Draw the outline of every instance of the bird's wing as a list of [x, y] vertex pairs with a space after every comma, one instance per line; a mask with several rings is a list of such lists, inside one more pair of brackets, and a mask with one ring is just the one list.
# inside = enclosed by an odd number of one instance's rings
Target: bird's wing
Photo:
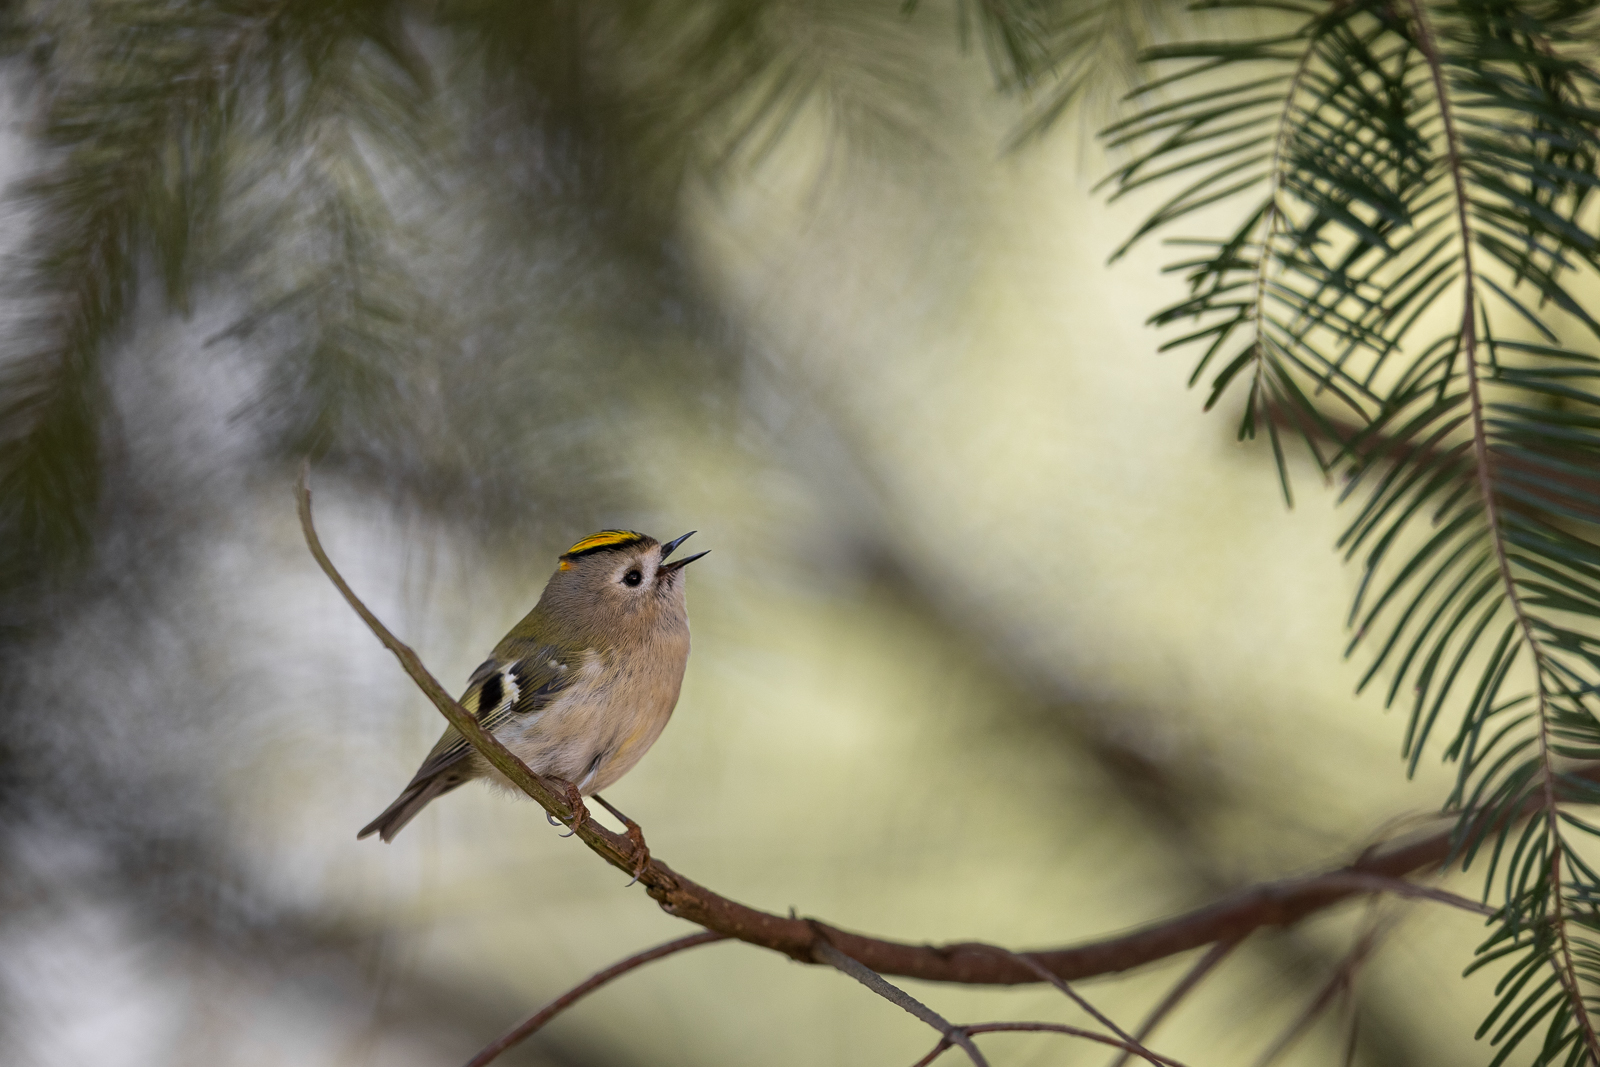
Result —
[[[512, 719], [544, 710], [579, 674], [577, 663], [550, 645], [519, 649], [512, 657], [492, 656], [471, 673], [467, 688], [458, 702], [490, 733]], [[450, 725], [427, 756], [409, 785], [414, 785], [438, 774], [469, 755], [470, 745], [454, 727]]]

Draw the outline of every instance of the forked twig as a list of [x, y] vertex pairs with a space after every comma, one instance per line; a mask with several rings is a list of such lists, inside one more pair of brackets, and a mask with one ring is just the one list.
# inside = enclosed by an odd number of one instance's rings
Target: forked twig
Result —
[[1155, 1055], [1143, 1046], [1140, 1039], [1128, 1033], [1097, 1009], [1085, 998], [1074, 990], [1066, 980], [1054, 974], [1027, 955], [1001, 949], [1009, 956], [1015, 958], [1077, 1003], [1084, 1011], [1108, 1029], [1117, 1037], [1136, 1050], [1135, 1054], [1153, 1064], [1159, 1063]]
[[[1148, 1038], [1164, 1018], [1173, 1011], [1190, 991], [1244, 939], [1240, 937], [1215, 943], [1168, 993], [1143, 1021], [1135, 1035], [1140, 1043]], [[1131, 1050], [1125, 1050], [1112, 1062], [1111, 1067], [1124, 1067], [1131, 1055]]]
[[1358, 892], [1388, 893], [1407, 898], [1434, 901], [1486, 917], [1498, 914], [1497, 909], [1478, 901], [1435, 887], [1421, 885], [1396, 877], [1356, 871], [1345, 871], [1321, 876], [1320, 880], [1327, 888], [1346, 887]]
[[[1044, 1022], [999, 1022], [967, 1025], [957, 1028], [963, 1033], [969, 1035], [1004, 1032], [1038, 1032], [1057, 1033], [1080, 1038], [1120, 1049], [1130, 1053], [1137, 1052], [1137, 1047], [1123, 1040], [1070, 1025]], [[940, 1043], [912, 1067], [926, 1067], [951, 1047], [951, 1042], [942, 1039]], [[1181, 1062], [1158, 1054], [1151, 1054], [1155, 1062], [1165, 1067], [1185, 1067]]]
[[[1139, 1054], [1158, 1067], [1185, 1067], [1180, 1061], [1153, 1053], [1127, 1035], [1112, 1037], [1070, 1025], [1038, 1022], [1003, 1022], [956, 1026], [924, 1004], [831, 945], [825, 938], [819, 937], [815, 951], [818, 958], [842, 971], [940, 1032], [940, 1042], [914, 1067], [925, 1067], [950, 1047], [960, 1047], [977, 1067], [987, 1067], [985, 1060], [970, 1038], [975, 1034], [993, 1032], [1026, 1031], [1053, 1032], [1075, 1036]], [[1091, 1007], [1080, 996], [1072, 997], [1107, 1026], [1116, 1029], [1115, 1025]]]
[[1359, 1046], [1360, 1030], [1360, 1018], [1359, 1005], [1348, 985], [1341, 1000], [1345, 1016], [1345, 1048], [1341, 1063], [1343, 1067], [1353, 1067]]
[[1267, 1067], [1280, 1056], [1300, 1038], [1334, 1001], [1337, 996], [1348, 993], [1357, 970], [1392, 925], [1392, 921], [1371, 923], [1297, 1017], [1272, 1045], [1255, 1061], [1255, 1067]]
[[696, 946], [727, 940], [729, 935], [708, 931], [675, 940], [631, 956], [589, 977], [558, 997], [478, 1052], [464, 1067], [484, 1067], [503, 1053], [540, 1029], [558, 1014], [601, 986], [642, 965]]
[[987, 1062], [963, 1028], [954, 1025], [924, 1004], [830, 944], [825, 937], [819, 936], [813, 951], [817, 958], [854, 978], [860, 983], [932, 1027], [941, 1034], [941, 1043], [961, 1047], [976, 1067], [988, 1067]]

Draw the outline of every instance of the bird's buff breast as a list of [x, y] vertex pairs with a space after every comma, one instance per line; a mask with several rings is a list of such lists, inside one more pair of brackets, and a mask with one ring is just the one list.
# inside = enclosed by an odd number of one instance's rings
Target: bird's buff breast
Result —
[[[603, 654], [592, 650], [584, 654], [577, 679], [556, 701], [539, 713], [506, 723], [495, 735], [533, 771], [575, 783], [585, 796], [600, 791], [619, 779], [641, 759], [665, 728], [678, 699], [688, 651], [686, 633], [681, 641], [669, 640], [622, 658], [608, 668]], [[515, 789], [498, 771], [488, 767], [488, 776], [500, 786]]]

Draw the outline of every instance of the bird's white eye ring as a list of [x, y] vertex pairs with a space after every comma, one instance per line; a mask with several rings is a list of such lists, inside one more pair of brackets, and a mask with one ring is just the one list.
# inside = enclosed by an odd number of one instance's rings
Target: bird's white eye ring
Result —
[[623, 576], [622, 580], [625, 585], [632, 587], [640, 585], [643, 579], [642, 573], [637, 569], [631, 569]]

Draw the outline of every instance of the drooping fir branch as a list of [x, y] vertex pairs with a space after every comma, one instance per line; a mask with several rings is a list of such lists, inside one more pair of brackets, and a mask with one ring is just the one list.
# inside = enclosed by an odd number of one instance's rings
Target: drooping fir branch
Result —
[[[285, 5], [263, 6], [257, 16], [219, 21], [201, 7], [131, 3], [107, 6], [58, 46], [73, 69], [48, 71], [44, 85], [45, 113], [39, 139], [57, 161], [23, 192], [33, 211], [33, 236], [22, 261], [26, 318], [15, 327], [0, 383], [0, 539], [6, 558], [0, 568], [0, 589], [27, 579], [39, 565], [86, 547], [98, 487], [102, 397], [98, 363], [102, 346], [123, 319], [141, 252], [160, 251], [169, 279], [177, 277], [212, 171], [208, 164], [226, 133], [235, 72]], [[157, 221], [171, 226], [162, 240], [150, 240]], [[178, 211], [161, 211], [161, 203], [182, 205]]]
[[[101, 376], [102, 352], [122, 325], [143, 272], [163, 282], [171, 305], [186, 309], [199, 262], [214, 250], [223, 201], [241, 141], [275, 135], [281, 145], [310, 130], [333, 109], [360, 115], [379, 91], [418, 73], [388, 0], [189, 0], [179, 3], [132, 0], [63, 12], [61, 25], [40, 25], [57, 43], [37, 80], [41, 111], [36, 140], [48, 167], [22, 191], [32, 233], [17, 272], [25, 317], [10, 330], [0, 380], [0, 589], [10, 590], [88, 548], [101, 475], [105, 399]], [[320, 92], [358, 59], [399, 70], [400, 77], [344, 79], [351, 92]], [[401, 124], [369, 121], [366, 128], [391, 129]]]
[[1545, 681], [1553, 666], [1535, 631], [1534, 621], [1522, 599], [1518, 578], [1513, 567], [1499, 508], [1478, 359], [1476, 302], [1478, 290], [1473, 260], [1474, 231], [1468, 211], [1473, 200], [1464, 175], [1461, 141], [1456, 127], [1446, 73], [1428, 13], [1418, 0], [1410, 0], [1415, 36], [1433, 82], [1442, 129], [1443, 146], [1454, 194], [1455, 217], [1459, 232], [1462, 281], [1459, 347], [1469, 400], [1472, 450], [1484, 520], [1504, 595], [1523, 643], [1534, 663], [1535, 708], [1539, 788], [1543, 799], [1543, 821], [1549, 838], [1560, 845], [1549, 849], [1548, 870], [1551, 924], [1560, 952], [1553, 966], [1591, 1061], [1600, 1065], [1600, 1044], [1581, 986], [1564, 910], [1562, 860], [1565, 849], [1556, 786], [1557, 772], [1551, 743], [1552, 713]]
[[1278, 430], [1296, 428], [1311, 446], [1337, 444], [1319, 464], [1347, 472], [1346, 497], [1365, 497], [1340, 545], [1363, 562], [1352, 647], [1374, 637], [1376, 653], [1361, 685], [1390, 671], [1389, 702], [1409, 688], [1413, 702], [1402, 749], [1412, 769], [1448, 707], [1459, 708], [1460, 724], [1442, 754], [1459, 765], [1452, 809], [1503, 813], [1536, 804], [1542, 815], [1519, 830], [1460, 827], [1458, 856], [1468, 864], [1486, 849], [1486, 892], [1499, 899], [1499, 920], [1474, 965], [1512, 961], [1484, 1030], [1504, 1058], [1543, 1025], [1536, 1063], [1600, 1061], [1585, 991], [1596, 984], [1599, 878], [1571, 838], [1597, 832], [1567, 808], [1600, 795], [1570, 783], [1563, 762], [1600, 751], [1593, 697], [1600, 683], [1599, 482], [1591, 476], [1600, 454], [1600, 327], [1574, 286], [1600, 280], [1600, 248], [1588, 207], [1600, 179], [1600, 82], [1580, 35], [1595, 4], [1485, 3], [1433, 4], [1335, 3], [1295, 8], [1302, 20], [1261, 38], [1167, 47], [1152, 56], [1189, 64], [1155, 84], [1168, 95], [1110, 130], [1113, 142], [1137, 150], [1113, 177], [1121, 196], [1155, 183], [1179, 187], [1133, 239], [1268, 186], [1227, 238], [1183, 242], [1203, 253], [1173, 265], [1187, 276], [1189, 295], [1154, 320], [1186, 329], [1165, 347], [1199, 347], [1197, 375], [1219, 363], [1208, 406], [1248, 379], [1240, 436], [1267, 428], [1286, 481]]
[[[251, 309], [240, 326], [289, 326], [264, 405], [280, 414], [290, 441], [320, 446], [391, 401], [393, 351], [410, 337], [401, 319], [416, 295], [389, 249], [391, 227], [370, 181], [347, 181], [375, 143], [398, 159], [416, 151], [407, 139], [424, 75], [400, 28], [400, 6], [389, 0], [88, 0], [78, 7], [6, 13], [17, 38], [58, 42], [44, 63], [45, 105], [38, 138], [53, 165], [29, 191], [37, 232], [24, 265], [32, 318], [15, 331], [0, 385], [0, 589], [37, 572], [39, 562], [87, 545], [101, 472], [100, 449], [105, 424], [99, 362], [146, 264], [164, 283], [175, 306], [186, 306], [199, 255], [239, 236], [219, 234], [220, 202], [240, 196], [240, 158], [271, 144], [284, 223], [256, 245], [262, 265], [274, 256], [289, 269], [254, 269]], [[617, 172], [639, 187], [639, 159], [653, 152], [681, 161], [697, 143], [715, 157], [776, 140], [805, 102], [819, 97], [841, 121], [865, 121], [874, 136], [919, 125], [904, 103], [920, 93], [905, 13], [849, 8], [824, 14], [743, 0], [724, 0], [687, 12], [678, 4], [640, 4], [620, 8], [475, 0], [408, 11], [457, 36], [491, 44], [477, 54], [517, 66], [545, 110], [569, 107], [572, 128], [610, 126], [606, 135], [639, 143]], [[1125, 5], [1042, 0], [973, 4], [967, 13], [1003, 86], [1039, 86], [1063, 60], [1081, 67], [1091, 47], [1080, 28], [1091, 23], [1128, 37]], [[313, 270], [294, 260], [311, 244]]]
[[320, 453], [340, 446], [355, 453], [371, 442], [415, 432], [400, 389], [424, 333], [426, 298], [403, 262], [401, 226], [391, 209], [384, 182], [428, 180], [424, 142], [431, 77], [421, 57], [413, 55], [398, 24], [385, 12], [368, 12], [345, 33], [328, 33], [314, 57], [301, 52], [284, 57], [299, 64], [284, 72], [293, 89], [276, 93], [269, 83], [253, 90], [259, 112], [281, 95], [283, 112], [251, 126], [237, 151], [235, 197], [244, 206], [232, 216], [224, 260], [243, 281], [252, 305], [222, 336], [267, 338], [273, 349], [263, 354], [270, 369], [254, 408], [287, 451]]
[[[1293, 402], [1286, 403], [1282, 395], [1285, 389], [1293, 393], [1292, 378], [1282, 374], [1269, 353], [1275, 351], [1262, 329], [1271, 321], [1268, 298], [1274, 243], [1285, 227], [1281, 204], [1285, 178], [1284, 169], [1292, 125], [1292, 111], [1317, 51], [1308, 48], [1303, 52], [1287, 82], [1267, 165], [1268, 190], [1261, 223], [1260, 249], [1256, 254], [1253, 303], [1239, 311], [1239, 322], [1249, 321], [1257, 336], [1255, 345], [1244, 354], [1253, 370], [1240, 437], [1253, 436], [1259, 426], [1266, 427], [1286, 504], [1294, 504], [1278, 422], [1270, 417], [1270, 411], [1303, 412], [1307, 407], [1303, 397], [1296, 395]], [[1306, 439], [1320, 467], [1327, 468], [1310, 436]], [[1209, 406], [1218, 398], [1219, 389], [1214, 388]]]

